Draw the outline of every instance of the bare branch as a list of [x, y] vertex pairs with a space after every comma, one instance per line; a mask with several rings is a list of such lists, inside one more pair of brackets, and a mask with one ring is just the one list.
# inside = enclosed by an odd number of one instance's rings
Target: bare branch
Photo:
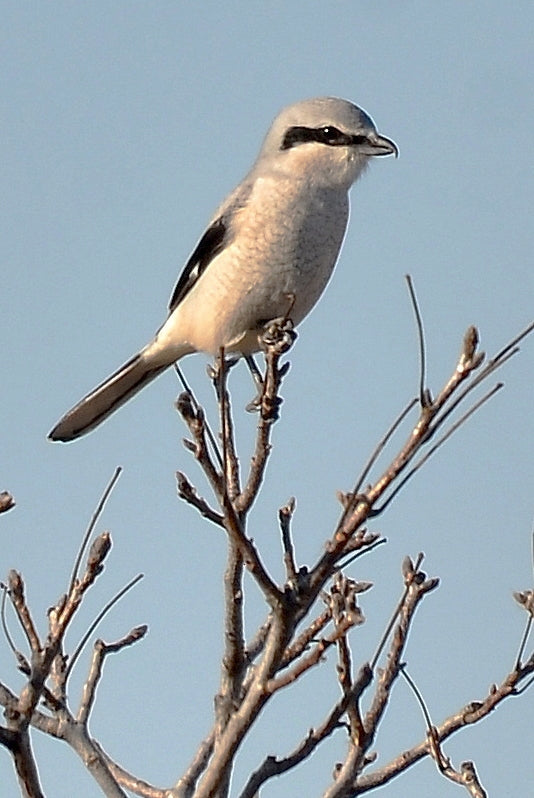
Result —
[[332, 619], [332, 612], [330, 606], [313, 620], [308, 626], [286, 649], [279, 668], [285, 668], [299, 657], [306, 651], [318, 635]]
[[23, 656], [21, 653], [17, 651], [16, 647], [8, 627], [6, 617], [6, 599], [9, 594], [8, 587], [2, 582], [0, 582], [0, 589], [2, 592], [2, 597], [0, 607], [0, 614], [2, 629], [8, 646], [17, 659]]
[[240, 492], [240, 482], [239, 465], [235, 448], [233, 423], [231, 411], [231, 404], [226, 384], [227, 374], [225, 359], [224, 348], [221, 346], [219, 357], [217, 361], [217, 371], [214, 380], [217, 390], [220, 412], [220, 424], [223, 449], [223, 469], [224, 477], [223, 486], [231, 502], [235, 501]]
[[[377, 515], [383, 512], [399, 492], [406, 484], [450, 437], [476, 412], [503, 387], [503, 383], [498, 383], [480, 399], [453, 424], [447, 431], [415, 464], [398, 483], [391, 493], [381, 506], [374, 511]], [[434, 426], [429, 432], [427, 442], [431, 438], [438, 427]], [[442, 416], [439, 420], [440, 425], [448, 415], [448, 413]]]
[[[515, 669], [520, 668], [526, 646], [531, 632], [534, 619], [534, 589], [513, 593], [514, 599], [528, 612], [528, 619], [526, 625], [520, 644], [515, 665]], [[531, 555], [533, 563], [533, 571], [534, 569], [534, 529], [531, 535]]]
[[[177, 362], [174, 366], [175, 371], [181, 383], [185, 393], [188, 395], [191, 402], [196, 411], [200, 410], [200, 405], [188, 383], [186, 381], [183, 372]], [[221, 454], [214, 435], [207, 421], [205, 421], [205, 428], [206, 434], [209, 440], [216, 458], [222, 472], [223, 466], [223, 462]]]
[[224, 525], [232, 542], [240, 552], [245, 565], [254, 577], [258, 585], [264, 594], [271, 608], [283, 599], [282, 593], [268, 574], [253, 543], [245, 534], [242, 522], [237, 515], [229, 499], [225, 494], [223, 498], [224, 504]]
[[226, 774], [236, 752], [243, 741], [249, 729], [265, 705], [270, 694], [266, 687], [271, 674], [275, 672], [282, 656], [287, 640], [289, 618], [282, 612], [275, 612], [265, 643], [262, 659], [255, 668], [255, 677], [242, 701], [229, 720], [222, 735], [215, 741], [212, 756], [202, 779], [195, 792], [195, 798], [213, 798], [220, 785], [221, 774]]
[[257, 658], [263, 649], [272, 621], [272, 610], [268, 616], [267, 620], [257, 629], [256, 633], [246, 646], [244, 656], [250, 664]]
[[213, 752], [215, 736], [215, 729], [212, 729], [207, 738], [201, 743], [193, 760], [189, 767], [173, 788], [173, 798], [192, 798], [198, 780], [207, 767], [210, 758]]
[[[521, 668], [509, 673], [500, 685], [492, 685], [485, 699], [467, 704], [458, 712], [451, 716], [440, 725], [436, 727], [436, 737], [441, 743], [463, 727], [480, 722], [484, 718], [488, 716], [506, 697], [520, 695], [519, 685], [534, 673], [534, 657]], [[362, 794], [385, 784], [430, 753], [430, 746], [428, 738], [412, 748], [402, 752], [387, 764], [372, 773], [360, 776], [358, 780], [358, 792]]]
[[391, 689], [398, 675], [402, 657], [406, 644], [409, 629], [413, 620], [418, 605], [425, 595], [437, 587], [439, 580], [435, 579], [427, 579], [426, 574], [414, 568], [405, 567], [405, 578], [406, 588], [398, 614], [398, 621], [395, 628], [388, 653], [385, 666], [380, 676], [374, 698], [365, 717], [364, 725], [368, 736], [367, 745], [371, 742], [388, 703]]
[[260, 398], [259, 417], [256, 438], [255, 450], [251, 461], [250, 471], [245, 485], [235, 504], [238, 513], [247, 512], [251, 507], [257, 495], [263, 479], [268, 458], [271, 450], [270, 438], [273, 424], [278, 418], [278, 410], [281, 403], [279, 392], [283, 378], [288, 371], [289, 363], [279, 367], [280, 358], [291, 348], [296, 336], [291, 327], [273, 323], [263, 336], [262, 343], [264, 349], [266, 369], [263, 384], [263, 391]]
[[133, 629], [130, 633], [120, 640], [110, 644], [106, 644], [103, 640], [99, 639], [95, 643], [93, 649], [93, 654], [89, 674], [82, 691], [82, 697], [76, 718], [77, 722], [85, 726], [87, 725], [89, 717], [96, 695], [96, 689], [101, 677], [105, 657], [109, 654], [118, 652], [127, 647], [132, 645], [144, 637], [148, 629], [147, 625], [143, 625]]
[[106, 798], [128, 798], [127, 794], [121, 788], [119, 782], [114, 775], [107, 759], [102, 753], [100, 748], [90, 736], [84, 724], [78, 723], [70, 723], [65, 725], [64, 738], [79, 756], [91, 775], [100, 787]]
[[[420, 450], [438, 430], [451, 412], [473, 387], [477, 385], [517, 351], [517, 342], [534, 330], [534, 322], [498, 353], [457, 398], [448, 405], [449, 400], [459, 388], [481, 365], [484, 355], [477, 353], [478, 333], [474, 327], [470, 327], [464, 337], [461, 352], [454, 371], [434, 401], [422, 406], [419, 418], [404, 445], [382, 475], [363, 494], [356, 492], [351, 501], [346, 503], [339, 523], [333, 536], [327, 545], [326, 551], [311, 570], [310, 588], [313, 593], [320, 591], [355, 533], [370, 517], [384, 510], [388, 502], [377, 508], [378, 502], [414, 459]], [[493, 393], [489, 393], [452, 428], [452, 432]], [[451, 434], [450, 430], [436, 446], [440, 445]], [[426, 391], [425, 403], [429, 395]]]
[[197, 509], [202, 516], [219, 526], [223, 526], [223, 516], [212, 509], [204, 499], [200, 497], [185, 475], [179, 471], [176, 474], [178, 493], [179, 497]]
[[375, 448], [361, 473], [357, 479], [352, 493], [346, 495], [351, 497], [352, 502], [345, 505], [345, 511], [338, 525], [343, 526], [347, 516], [355, 509], [360, 491], [367, 476], [380, 455], [394, 434], [404, 420], [417, 403], [417, 399], [415, 397], [405, 406], [387, 430], [385, 434]]
[[[221, 350], [216, 386], [219, 398], [221, 447], [212, 435], [203, 412], [187, 385], [177, 404], [193, 439], [185, 443], [202, 468], [220, 506], [214, 510], [182, 473], [177, 473], [178, 494], [210, 521], [225, 529], [228, 539], [228, 556], [224, 580], [225, 598], [224, 652], [213, 728], [200, 746], [186, 772], [170, 790], [153, 786], [122, 769], [90, 736], [88, 726], [107, 656], [133, 644], [147, 632], [144, 626], [136, 627], [123, 639], [107, 644], [97, 639], [75, 718], [68, 709], [66, 684], [70, 674], [101, 619], [142, 576], [136, 577], [104, 606], [76, 647], [68, 664], [64, 646], [65, 634], [85, 594], [102, 572], [112, 541], [106, 531], [92, 542], [83, 574], [80, 570], [105, 503], [121, 469], [117, 470], [93, 515], [76, 557], [68, 591], [49, 612], [49, 635], [41, 642], [28, 608], [21, 576], [12, 571], [9, 589], [12, 602], [32, 653], [28, 659], [16, 651], [5, 620], [5, 593], [0, 613], [6, 638], [28, 680], [17, 697], [0, 683], [0, 702], [5, 708], [6, 728], [0, 728], [0, 742], [12, 752], [23, 751], [17, 772], [30, 774], [26, 796], [40, 795], [36, 766], [29, 745], [29, 724], [68, 743], [78, 754], [106, 795], [123, 798], [126, 790], [150, 798], [227, 798], [235, 755], [270, 698], [324, 660], [327, 649], [335, 647], [341, 697], [316, 729], [309, 729], [292, 752], [282, 758], [268, 755], [246, 784], [240, 798], [256, 798], [263, 783], [303, 762], [335, 730], [342, 729], [348, 740], [348, 754], [338, 766], [325, 798], [346, 798], [379, 787], [424, 756], [434, 756], [442, 773], [477, 798], [486, 798], [472, 762], [464, 762], [456, 771], [440, 748], [443, 741], [460, 727], [483, 720], [507, 695], [517, 695], [534, 683], [534, 656], [522, 664], [534, 617], [534, 590], [514, 594], [529, 615], [515, 667], [501, 686], [493, 686], [483, 702], [473, 702], [436, 728], [416, 688], [429, 731], [424, 741], [372, 773], [368, 767], [376, 755], [370, 750], [391, 698], [393, 683], [403, 671], [402, 660], [418, 603], [439, 583], [420, 571], [423, 556], [404, 560], [404, 592], [369, 664], [363, 665], [356, 678], [348, 632], [364, 620], [357, 596], [371, 585], [344, 576], [342, 567], [384, 541], [378, 534], [367, 532], [367, 521], [384, 510], [409, 479], [448, 438], [494, 393], [485, 396], [452, 424], [451, 415], [473, 388], [515, 354], [520, 339], [534, 330], [533, 323], [482, 368], [483, 354], [478, 352], [478, 333], [473, 326], [466, 332], [457, 364], [434, 401], [426, 385], [426, 359], [423, 326], [412, 283], [407, 277], [419, 335], [420, 363], [420, 413], [407, 440], [380, 476], [370, 486], [363, 483], [413, 405], [403, 411], [379, 443], [351, 493], [341, 494], [341, 518], [314, 568], [298, 567], [291, 532], [294, 499], [278, 511], [286, 583], [280, 588], [269, 573], [247, 527], [248, 514], [259, 493], [271, 448], [271, 431], [280, 411], [280, 386], [289, 364], [280, 366], [280, 358], [291, 346], [294, 336], [288, 318], [275, 321], [264, 334], [265, 376], [260, 382], [257, 431], [250, 470], [242, 486], [227, 379], [230, 366]], [[269, 609], [267, 617], [246, 646], [244, 610], [245, 567], [262, 592]], [[359, 702], [376, 669], [377, 677], [367, 711], [364, 715]], [[327, 605], [321, 613], [316, 606], [321, 598]], [[290, 310], [295, 297], [288, 297]]]
[[431, 720], [430, 715], [421, 693], [403, 665], [400, 672], [412, 690], [423, 713], [427, 727], [427, 732], [430, 748], [430, 753], [436, 762], [438, 768], [443, 775], [456, 783], [463, 785], [474, 798], [487, 798], [487, 794], [483, 789], [478, 779], [473, 762], [463, 762], [460, 771], [456, 771], [452, 766], [450, 758], [446, 757], [442, 750], [436, 729]]
[[225, 623], [224, 627], [225, 651], [222, 662], [221, 683], [219, 693], [216, 699], [216, 715], [218, 732], [221, 733], [239, 700], [246, 668], [243, 611], [243, 560], [240, 551], [230, 542], [228, 550], [227, 566], [224, 578], [225, 602]]
[[363, 665], [354, 683], [350, 693], [344, 695], [340, 701], [335, 705], [327, 717], [317, 729], [311, 729], [303, 740], [291, 754], [281, 759], [277, 759], [273, 756], [268, 756], [257, 771], [252, 774], [239, 798], [254, 798], [258, 793], [259, 788], [268, 780], [285, 772], [295, 767], [311, 755], [318, 745], [340, 727], [340, 720], [350, 702], [356, 703], [371, 681], [372, 675], [368, 665]]
[[414, 564], [409, 558], [405, 558], [403, 565], [403, 574], [405, 582], [405, 589], [377, 647], [377, 649], [371, 661], [371, 668], [374, 670], [396, 621], [400, 614], [406, 601], [412, 582], [418, 577], [419, 569], [423, 561], [424, 557], [423, 553], [419, 553]]
[[166, 788], [159, 788], [130, 773], [112, 759], [97, 741], [92, 740], [93, 749], [99, 756], [101, 762], [105, 763], [108, 771], [118, 785], [143, 798], [168, 798], [175, 794]]
[[419, 306], [417, 300], [413, 283], [411, 276], [408, 274], [405, 276], [416, 321], [419, 345], [420, 365], [419, 400], [421, 406], [424, 407], [431, 403], [431, 398], [426, 387], [426, 358], [424, 334], [424, 329]]
[[[119, 600], [142, 579], [144, 578], [144, 574], [139, 574], [113, 596], [96, 617], [79, 643], [71, 658], [68, 666], [66, 670], [66, 679], [68, 678], [76, 662], [88, 640], [104, 617]], [[148, 627], [138, 627], [138, 629], [144, 628], [143, 636]], [[106, 646], [106, 654], [112, 649]], [[120, 646], [127, 645], [131, 643], [125, 643]]]
[[347, 616], [338, 624], [334, 632], [320, 639], [310, 653], [302, 657], [298, 660], [293, 668], [285, 672], [281, 675], [269, 680], [266, 686], [267, 691], [272, 694], [273, 693], [297, 680], [303, 673], [316, 665], [320, 662], [326, 650], [336, 643], [342, 637], [355, 625], [356, 621], [351, 617]]
[[[534, 321], [526, 327], [526, 328], [507, 344], [492, 358], [486, 364], [464, 389], [458, 395], [446, 412], [439, 419], [441, 425], [445, 419], [466, 397], [472, 390], [476, 389], [478, 385], [520, 351], [517, 345], [520, 342], [534, 331]], [[457, 368], [461, 370], [472, 356], [470, 348], [478, 344], [478, 331], [473, 327], [468, 329], [464, 341], [463, 362], [461, 358]], [[484, 356], [480, 354], [473, 360], [474, 368], [478, 368]], [[446, 401], [440, 400], [439, 404], [443, 406]], [[447, 395], [447, 389], [442, 392]]]
[[222, 491], [222, 475], [216, 468], [209, 452], [206, 438], [207, 426], [203, 409], [197, 405], [193, 405], [190, 395], [182, 392], [175, 403], [176, 408], [186, 423], [193, 438], [193, 442], [184, 441], [185, 446], [192, 452], [202, 468], [209, 482], [216, 497], [220, 498]]
[[286, 579], [288, 585], [296, 585], [297, 579], [297, 569], [294, 557], [294, 550], [291, 538], [291, 520], [295, 510], [296, 503], [294, 497], [291, 497], [285, 506], [279, 509], [279, 521], [282, 537], [282, 542], [284, 554], [284, 563], [286, 571]]
[[9, 596], [16, 613], [21, 626], [26, 636], [32, 656], [38, 656], [42, 649], [41, 642], [37, 633], [35, 625], [25, 599], [24, 588], [24, 583], [21, 575], [16, 570], [10, 570], [8, 579]]
[[350, 735], [351, 740], [356, 741], [362, 738], [363, 730], [363, 724], [358, 703], [353, 696], [352, 661], [351, 653], [346, 634], [338, 640], [337, 646], [338, 650], [338, 667], [337, 665], [338, 678], [343, 695], [347, 698], [347, 708], [346, 710], [349, 723]]
[[44, 798], [44, 794], [41, 789], [38, 771], [31, 746], [29, 734], [27, 728], [22, 730], [2, 729], [0, 735], [0, 742], [11, 752], [21, 791], [22, 798]]
[[430, 727], [428, 734], [430, 753], [434, 759], [440, 772], [447, 778], [455, 783], [466, 787], [466, 789], [473, 798], [487, 798], [487, 793], [483, 788], [478, 778], [473, 761], [469, 761], [461, 762], [460, 771], [455, 770], [449, 758], [445, 756], [441, 748], [436, 728]]
[[73, 592], [75, 582], [78, 577], [79, 570], [84, 553], [98, 521], [104, 509], [105, 505], [115, 486], [122, 471], [122, 467], [118, 466], [111, 479], [106, 487], [98, 504], [92, 516], [81, 543], [74, 565], [69, 587], [69, 594]]

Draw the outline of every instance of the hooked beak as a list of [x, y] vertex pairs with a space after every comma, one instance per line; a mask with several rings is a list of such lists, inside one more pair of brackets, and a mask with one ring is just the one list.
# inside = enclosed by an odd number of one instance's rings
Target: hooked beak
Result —
[[364, 153], [369, 156], [381, 156], [393, 154], [397, 158], [399, 154], [398, 146], [391, 140], [386, 137], [382, 136], [377, 133], [372, 133], [367, 138], [367, 142], [365, 146]]

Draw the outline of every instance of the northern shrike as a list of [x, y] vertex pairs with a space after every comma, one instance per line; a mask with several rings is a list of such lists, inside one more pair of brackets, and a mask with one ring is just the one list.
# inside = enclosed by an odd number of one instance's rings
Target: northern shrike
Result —
[[346, 100], [328, 97], [303, 101], [287, 107], [275, 118], [251, 171], [219, 207], [186, 264], [171, 297], [168, 317], [151, 342], [104, 382], [68, 411], [49, 434], [51, 441], [70, 441], [93, 429], [154, 378], [185, 355], [200, 351], [216, 356], [223, 346], [226, 352], [247, 356], [260, 350], [259, 340], [268, 322], [288, 314], [296, 326], [316, 304], [334, 269], [347, 225], [349, 209], [348, 191], [373, 156], [399, 154], [394, 142], [378, 134], [372, 119], [362, 110]]

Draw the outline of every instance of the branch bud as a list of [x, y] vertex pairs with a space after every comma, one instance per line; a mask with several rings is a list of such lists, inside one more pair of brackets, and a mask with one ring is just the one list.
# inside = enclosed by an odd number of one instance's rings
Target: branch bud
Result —
[[88, 570], [92, 572], [96, 571], [99, 572], [102, 570], [102, 564], [111, 548], [111, 537], [109, 532], [104, 532], [97, 537], [92, 544], [89, 553], [87, 564]]

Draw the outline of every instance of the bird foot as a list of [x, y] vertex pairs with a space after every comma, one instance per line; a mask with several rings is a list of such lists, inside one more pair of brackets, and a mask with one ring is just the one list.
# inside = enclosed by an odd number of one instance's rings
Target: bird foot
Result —
[[[209, 363], [206, 367], [206, 371], [209, 378], [212, 382], [217, 395], [217, 399], [220, 400], [220, 389], [221, 367], [221, 361], [219, 357], [213, 363]], [[232, 357], [224, 359], [224, 369], [227, 374], [232, 367], [236, 365], [240, 358], [238, 357]]]
[[280, 355], [285, 353], [290, 349], [297, 337], [297, 333], [294, 329], [293, 323], [291, 319], [286, 316], [272, 320], [267, 324], [263, 333], [260, 338], [260, 343], [264, 351], [268, 349], [274, 348], [275, 354]]

